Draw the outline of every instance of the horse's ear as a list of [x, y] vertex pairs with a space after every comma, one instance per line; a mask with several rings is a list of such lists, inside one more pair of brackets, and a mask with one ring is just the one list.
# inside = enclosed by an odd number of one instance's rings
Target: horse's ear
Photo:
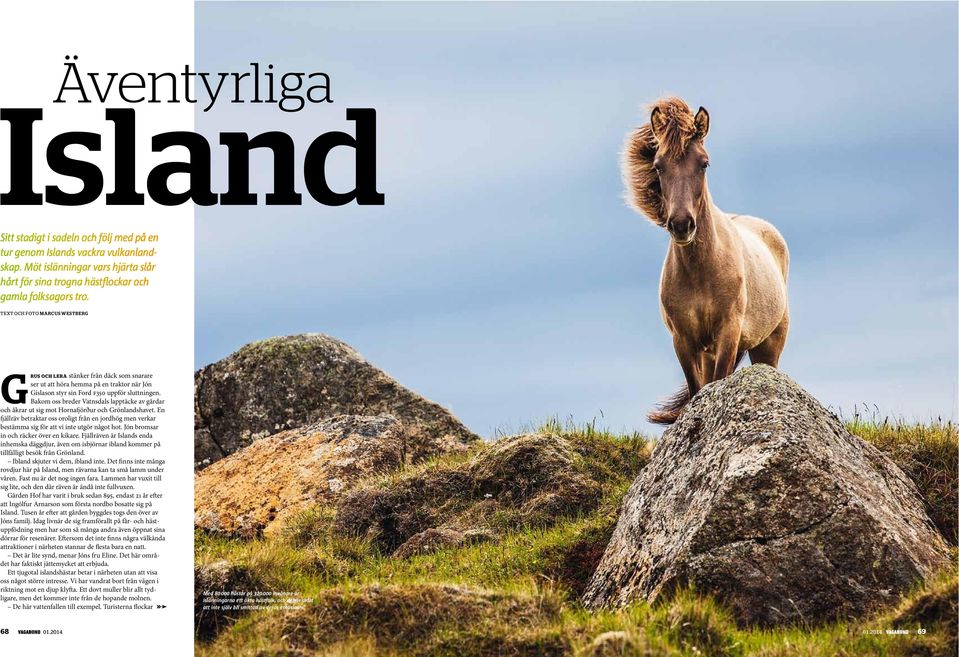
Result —
[[698, 138], [703, 139], [706, 137], [709, 129], [709, 115], [704, 107], [700, 107], [695, 117], [696, 134]]
[[664, 130], [666, 126], [666, 118], [659, 107], [654, 107], [650, 116], [650, 124], [653, 134], [657, 139], [661, 139]]

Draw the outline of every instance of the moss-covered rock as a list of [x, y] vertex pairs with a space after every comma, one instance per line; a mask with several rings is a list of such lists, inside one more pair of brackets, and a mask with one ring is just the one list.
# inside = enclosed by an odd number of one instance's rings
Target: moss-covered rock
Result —
[[738, 621], [747, 625], [817, 624], [862, 616], [894, 603], [918, 581], [949, 563], [948, 548], [927, 515], [913, 482], [877, 448], [850, 434], [839, 420], [780, 370], [755, 364], [700, 390], [658, 444], [649, 463], [623, 500], [623, 511], [606, 552], [583, 597], [588, 607], [617, 606], [632, 600], [652, 600], [689, 585], [716, 596], [733, 609]]
[[247, 345], [224, 359], [200, 369], [195, 374], [195, 463], [199, 469], [243, 448], [260, 438], [338, 415], [375, 415], [388, 414], [437, 438], [447, 437], [467, 444], [478, 438], [444, 408], [407, 389], [368, 362], [346, 343], [322, 334], [303, 334], [269, 339]]

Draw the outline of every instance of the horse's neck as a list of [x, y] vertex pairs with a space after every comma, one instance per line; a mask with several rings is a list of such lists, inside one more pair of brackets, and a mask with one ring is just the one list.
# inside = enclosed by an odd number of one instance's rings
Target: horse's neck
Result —
[[700, 212], [697, 229], [697, 235], [694, 243], [686, 247], [675, 247], [682, 251], [691, 254], [704, 254], [714, 252], [721, 249], [726, 237], [734, 228], [730, 219], [712, 201], [711, 197], [707, 190], [703, 202], [703, 207]]
[[703, 227], [708, 229], [704, 235], [703, 245], [709, 247], [712, 251], [721, 250], [723, 245], [729, 238], [729, 236], [735, 228], [730, 217], [716, 206], [707, 195], [707, 212], [704, 213], [705, 223]]
[[696, 276], [708, 276], [712, 268], [724, 266], [725, 259], [730, 233], [735, 230], [731, 220], [713, 203], [707, 192], [704, 211], [700, 214], [696, 237], [693, 243], [686, 246], [679, 246], [670, 241], [671, 254], [683, 269]]

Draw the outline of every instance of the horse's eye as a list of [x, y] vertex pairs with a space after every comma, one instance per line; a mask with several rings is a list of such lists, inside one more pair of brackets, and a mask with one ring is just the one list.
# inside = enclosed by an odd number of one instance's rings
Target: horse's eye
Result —
[[709, 162], [708, 161], [704, 163], [703, 163], [701, 167], [701, 168], [704, 172], [709, 166]]

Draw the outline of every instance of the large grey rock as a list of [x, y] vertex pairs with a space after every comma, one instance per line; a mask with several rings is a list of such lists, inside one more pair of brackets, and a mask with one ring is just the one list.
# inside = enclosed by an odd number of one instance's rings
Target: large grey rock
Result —
[[247, 345], [222, 360], [200, 369], [195, 374], [195, 463], [201, 468], [239, 450], [260, 438], [341, 414], [367, 416], [389, 414], [411, 427], [416, 427], [437, 438], [450, 438], [464, 443], [476, 440], [476, 436], [444, 408], [407, 389], [365, 360], [347, 344], [323, 334], [304, 334], [268, 339]]
[[821, 623], [837, 617], [856, 617], [897, 599], [898, 595], [949, 560], [947, 546], [926, 515], [914, 485], [888, 457], [846, 430], [842, 423], [783, 373], [766, 366], [752, 366], [704, 388], [685, 409], [677, 423], [664, 433], [649, 462], [628, 491], [616, 530], [583, 598], [587, 607], [619, 606], [637, 598], [652, 601], [679, 586], [694, 585], [699, 592], [712, 593], [728, 604], [742, 624]]

